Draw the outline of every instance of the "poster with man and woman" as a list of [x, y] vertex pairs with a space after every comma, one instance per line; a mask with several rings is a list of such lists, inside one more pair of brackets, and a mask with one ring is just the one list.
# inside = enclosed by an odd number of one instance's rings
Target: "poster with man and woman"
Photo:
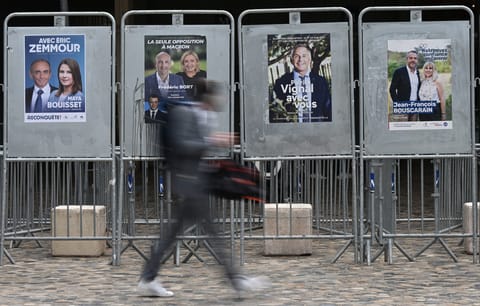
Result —
[[30, 35], [25, 37], [25, 64], [24, 68], [25, 74], [25, 93], [24, 122], [86, 122], [85, 74], [85, 35]]
[[162, 139], [162, 124], [166, 121], [168, 110], [168, 105], [179, 104], [189, 104], [196, 103], [200, 98], [196, 86], [197, 80], [207, 78], [207, 52], [206, 37], [199, 35], [144, 35], [144, 72], [143, 95], [143, 103], [136, 106], [137, 118], [139, 133], [144, 135], [146, 150], [144, 154], [151, 156], [158, 156], [164, 154]]
[[167, 101], [174, 102], [185, 102], [185, 103], [197, 101], [199, 98], [196, 92], [195, 83], [198, 78], [207, 78], [206, 40], [206, 36], [194, 35], [181, 35], [177, 36], [161, 35], [156, 35], [152, 36], [145, 36], [145, 80], [144, 85], [145, 107], [146, 117], [154, 104], [148, 101], [158, 100], [158, 107], [160, 111], [164, 111]]
[[388, 64], [387, 71], [388, 77], [387, 81], [388, 91], [388, 130], [414, 130], [437, 129], [452, 129], [452, 88], [451, 39], [416, 39], [414, 40], [388, 40]]

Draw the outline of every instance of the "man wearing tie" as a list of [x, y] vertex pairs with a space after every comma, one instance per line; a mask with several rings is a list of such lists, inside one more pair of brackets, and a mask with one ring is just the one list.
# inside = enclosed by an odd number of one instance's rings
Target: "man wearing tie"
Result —
[[26, 88], [25, 93], [25, 113], [39, 113], [43, 112], [43, 107], [46, 103], [51, 92], [58, 88], [49, 84], [51, 76], [51, 67], [49, 62], [45, 59], [40, 58], [33, 61], [30, 66], [29, 74], [34, 83], [33, 87]]
[[311, 71], [312, 65], [312, 50], [305, 44], [298, 44], [293, 48], [290, 59], [293, 66], [293, 71], [285, 74], [275, 81], [273, 89], [274, 99], [280, 102], [287, 112], [287, 117], [282, 119], [286, 122], [323, 122], [332, 120], [332, 109], [329, 85], [324, 77]]
[[171, 72], [170, 70], [173, 64], [170, 54], [164, 51], [160, 51], [155, 58], [155, 65], [156, 71], [145, 78], [145, 99], [151, 95], [154, 94], [162, 98], [159, 108], [162, 111], [166, 111], [167, 106], [166, 102], [167, 100], [176, 101], [184, 101], [186, 97], [185, 85], [182, 77]]
[[157, 123], [161, 120], [162, 116], [161, 112], [158, 108], [159, 102], [159, 96], [155, 94], [151, 94], [148, 100], [150, 105], [149, 109], [145, 111], [145, 123], [153, 123], [157, 122]]

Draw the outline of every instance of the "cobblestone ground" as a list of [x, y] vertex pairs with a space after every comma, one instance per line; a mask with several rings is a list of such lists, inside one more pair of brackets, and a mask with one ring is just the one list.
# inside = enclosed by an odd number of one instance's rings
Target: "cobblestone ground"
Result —
[[[247, 274], [268, 276], [273, 283], [270, 289], [238, 297], [225, 280], [221, 268], [204, 248], [199, 248], [203, 263], [193, 256], [188, 262], [175, 266], [171, 258], [166, 262], [160, 274], [164, 286], [173, 291], [176, 296], [168, 298], [147, 298], [137, 296], [136, 287], [143, 260], [131, 246], [122, 254], [120, 267], [110, 265], [110, 248], [104, 256], [90, 258], [80, 257], [52, 257], [48, 241], [41, 241], [42, 249], [33, 241], [24, 242], [17, 248], [7, 249], [17, 263], [11, 264], [5, 256], [1, 270], [0, 287], [0, 305], [426, 305], [480, 305], [480, 266], [473, 263], [472, 256], [466, 254], [459, 240], [445, 241], [460, 261], [454, 262], [440, 243], [436, 242], [411, 263], [394, 247], [393, 264], [387, 264], [380, 255], [371, 265], [354, 263], [353, 252], [350, 246], [336, 263], [331, 263], [337, 251], [341, 249], [346, 241], [330, 240], [314, 240], [312, 256], [263, 256], [263, 242], [256, 240], [247, 240], [244, 270]], [[408, 252], [415, 253], [424, 245], [428, 244], [429, 239], [412, 242], [399, 242]], [[136, 246], [145, 251], [150, 242], [144, 241]]]

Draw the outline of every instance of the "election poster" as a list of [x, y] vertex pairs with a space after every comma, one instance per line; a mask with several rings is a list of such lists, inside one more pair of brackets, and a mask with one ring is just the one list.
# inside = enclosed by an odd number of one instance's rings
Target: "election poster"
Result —
[[329, 33], [315, 33], [313, 34], [272, 34], [267, 36], [269, 98], [267, 123], [303, 123], [332, 122], [331, 73], [331, 46]]
[[388, 91], [388, 130], [417, 130], [440, 129], [452, 129], [452, 86], [451, 39], [415, 39], [413, 40], [388, 40], [388, 77], [387, 81]]
[[207, 77], [206, 36], [196, 35], [162, 36], [156, 35], [154, 36], [145, 36], [145, 57], [144, 61], [145, 65], [145, 119], [148, 124], [147, 117], [151, 109], [157, 107], [157, 103], [150, 103], [149, 100], [158, 100], [158, 110], [165, 111], [167, 101], [174, 102], [193, 102], [199, 99], [195, 84], [198, 79]]
[[24, 122], [86, 122], [85, 58], [85, 35], [32, 35], [25, 37], [25, 95]]

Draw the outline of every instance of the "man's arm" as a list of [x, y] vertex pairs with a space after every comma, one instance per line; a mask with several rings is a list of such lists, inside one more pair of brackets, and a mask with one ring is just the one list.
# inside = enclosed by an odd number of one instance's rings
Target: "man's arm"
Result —
[[30, 107], [32, 97], [33, 93], [33, 87], [28, 87], [30, 88], [26, 88], [25, 93], [25, 112], [29, 113], [31, 112]]
[[[145, 101], [148, 101], [148, 97], [152, 94], [154, 93], [158, 95], [159, 95], [158, 89], [158, 85], [154, 84], [156, 83], [156, 78], [154, 73], [153, 75], [146, 76], [145, 79], [144, 83], [145, 89]], [[153, 89], [156, 88], [157, 90]]]
[[332, 108], [331, 97], [327, 80], [322, 76], [316, 76], [315, 79], [314, 90], [312, 94], [312, 99], [317, 102], [317, 106], [320, 110], [316, 112], [316, 116], [320, 116], [319, 121], [330, 121], [332, 116]]
[[399, 77], [399, 69], [396, 69], [393, 74], [392, 79], [389, 90], [392, 101], [398, 101], [398, 95]]
[[286, 74], [285, 74], [275, 81], [273, 88], [274, 95], [274, 99], [279, 99], [277, 100], [285, 101], [287, 95], [285, 90], [286, 82]]

